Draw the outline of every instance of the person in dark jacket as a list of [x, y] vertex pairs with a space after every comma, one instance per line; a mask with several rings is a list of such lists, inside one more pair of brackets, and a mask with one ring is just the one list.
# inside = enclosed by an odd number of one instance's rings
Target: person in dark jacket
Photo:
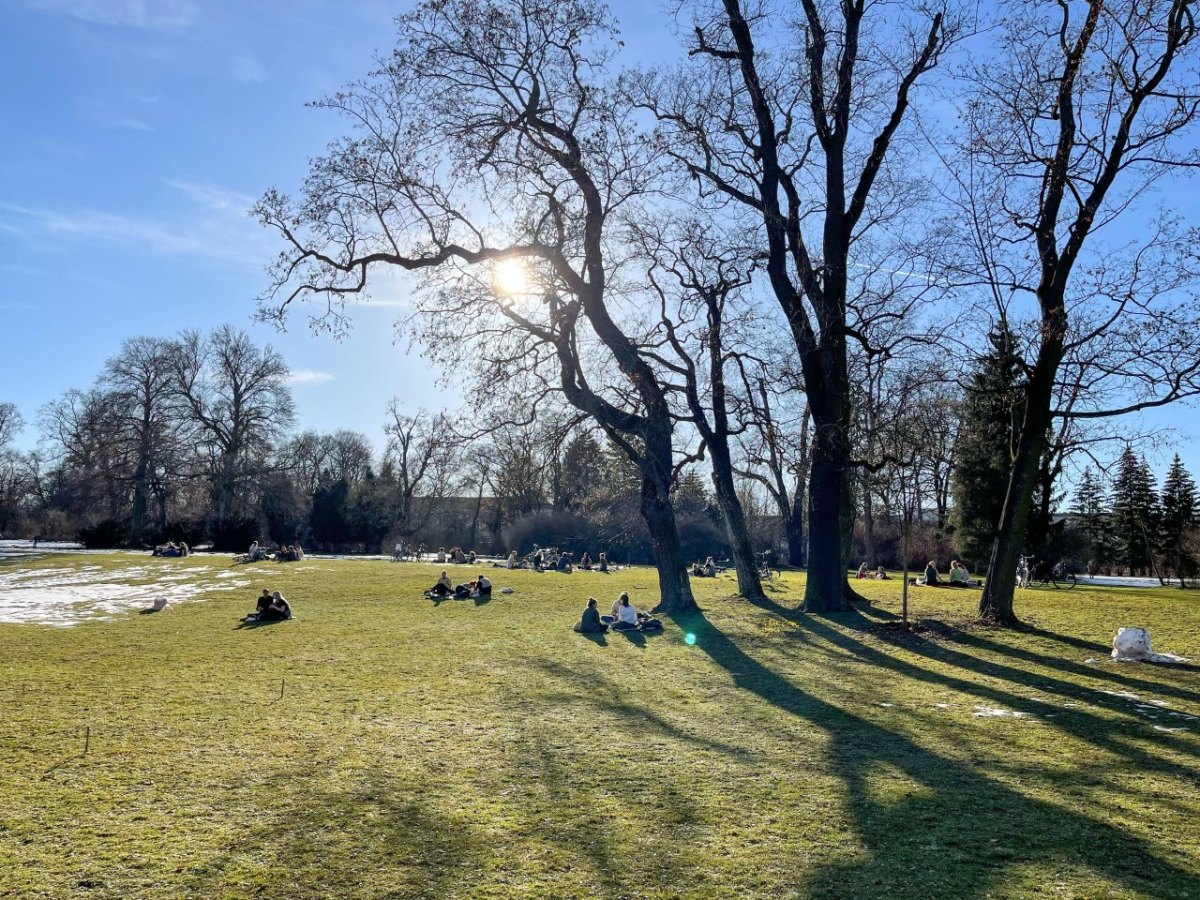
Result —
[[590, 598], [579, 622], [574, 625], [574, 631], [581, 633], [607, 633], [608, 625], [602, 622], [597, 607], [597, 602], [594, 598]]

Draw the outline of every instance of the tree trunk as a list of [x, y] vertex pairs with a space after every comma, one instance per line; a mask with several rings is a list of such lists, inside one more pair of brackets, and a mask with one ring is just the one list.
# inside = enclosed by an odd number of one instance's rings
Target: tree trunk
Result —
[[130, 526], [130, 543], [138, 543], [145, 527], [148, 506], [147, 489], [147, 466], [143, 458], [135, 470]]
[[784, 525], [788, 548], [788, 564], [793, 567], [800, 568], [805, 567], [806, 557], [805, 520], [805, 505], [801, 496], [793, 496], [791, 509], [783, 508]]
[[1013, 610], [1016, 572], [1023, 543], [1026, 538], [1033, 505], [1033, 495], [1040, 479], [1042, 456], [1046, 444], [1051, 416], [1054, 378], [1061, 355], [1062, 340], [1046, 337], [1025, 392], [1025, 410], [1004, 503], [989, 565], [987, 579], [980, 601], [979, 614], [984, 620], [1003, 625], [1014, 626], [1020, 624]]
[[716, 497], [723, 514], [737, 576], [739, 593], [745, 598], [755, 600], [764, 598], [743, 508], [737, 496], [733, 475], [732, 462], [727, 444], [722, 440], [714, 440], [709, 448]]
[[676, 520], [669, 493], [669, 485], [664, 486], [661, 479], [652, 474], [643, 474], [641, 497], [641, 512], [647, 524], [657, 569], [661, 599], [652, 611], [671, 614], [689, 613], [698, 609], [693, 597], [679, 539]]
[[869, 485], [864, 482], [863, 487], [863, 498], [864, 552], [865, 560], [872, 569], [876, 566], [876, 548], [873, 509], [873, 499]]
[[836, 437], [839, 428], [822, 427], [818, 422], [809, 483], [808, 574], [803, 609], [809, 612], [834, 612], [852, 610], [848, 588], [845, 531], [847, 520], [845, 513], [848, 505], [849, 452]]

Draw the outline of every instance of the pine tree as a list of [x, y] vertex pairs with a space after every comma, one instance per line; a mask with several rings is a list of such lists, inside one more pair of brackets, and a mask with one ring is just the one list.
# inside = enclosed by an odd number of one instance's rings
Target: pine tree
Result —
[[959, 555], [979, 568], [985, 566], [990, 556], [1008, 484], [1013, 441], [1021, 420], [1021, 367], [1012, 332], [1005, 328], [995, 328], [987, 335], [991, 350], [979, 358], [967, 390], [955, 450], [955, 465], [952, 488], [954, 509], [951, 519], [955, 529], [955, 540]]
[[1112, 551], [1110, 515], [1107, 508], [1105, 488], [1089, 466], [1084, 471], [1075, 493], [1073, 512], [1079, 520], [1080, 528], [1086, 540], [1087, 571], [1092, 575], [1108, 561]]
[[1188, 552], [1188, 535], [1200, 522], [1198, 517], [1196, 484], [1184, 466], [1178, 454], [1176, 454], [1166, 475], [1161, 496], [1161, 512], [1159, 532], [1159, 548], [1171, 563], [1175, 577], [1179, 579], [1181, 587], [1185, 585], [1185, 579], [1196, 572], [1196, 561]]
[[1118, 559], [1129, 568], [1131, 575], [1149, 571], [1153, 563], [1154, 537], [1157, 533], [1157, 498], [1153, 476], [1146, 462], [1135, 455], [1128, 445], [1118, 461], [1118, 471], [1114, 484], [1112, 509], [1113, 519], [1113, 530], [1118, 542]]

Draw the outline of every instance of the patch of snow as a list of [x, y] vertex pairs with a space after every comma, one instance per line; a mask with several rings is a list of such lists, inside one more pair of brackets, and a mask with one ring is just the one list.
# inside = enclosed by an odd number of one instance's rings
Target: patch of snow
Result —
[[[192, 575], [180, 573], [153, 578], [153, 571], [147, 566], [130, 566], [105, 572], [97, 565], [54, 570], [19, 570], [0, 573], [0, 622], [60, 626], [70, 626], [89, 619], [106, 618], [151, 606], [160, 599], [167, 599], [172, 604], [201, 599], [207, 594], [241, 589], [251, 585], [247, 579], [206, 582], [180, 583]], [[146, 581], [131, 585], [130, 581]]]
[[1027, 714], [1023, 712], [983, 706], [976, 706], [973, 715], [976, 717], [1011, 717], [1018, 718], [1025, 717]]

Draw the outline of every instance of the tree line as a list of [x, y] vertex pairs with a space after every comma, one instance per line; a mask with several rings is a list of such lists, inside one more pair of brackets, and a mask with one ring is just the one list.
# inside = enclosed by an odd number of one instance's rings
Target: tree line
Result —
[[806, 545], [808, 611], [845, 610], [856, 597], [846, 578], [860, 504], [865, 542], [875, 543], [875, 501], [898, 508], [907, 535], [929, 501], [943, 514], [954, 506], [945, 457], [958, 435], [937, 386], [946, 382], [971, 395], [965, 364], [987, 353], [984, 335], [1002, 333], [1014, 366], [1005, 445], [995, 446], [995, 523], [987, 527], [981, 616], [1011, 625], [1017, 557], [1043, 528], [1063, 466], [1122, 415], [1192, 397], [1198, 388], [1195, 237], [1150, 190], [1196, 165], [1194, 131], [1200, 107], [1191, 1], [966, 4], [955, 2], [700, 2], [678, 10], [678, 59], [651, 66], [626, 65], [615, 19], [601, 2], [437, 0], [398, 18], [397, 46], [371, 76], [314, 105], [346, 116], [348, 133], [312, 162], [299, 199], [270, 190], [255, 211], [284, 245], [259, 313], [280, 322], [295, 304], [315, 303], [322, 326], [341, 326], [345, 299], [368, 294], [376, 272], [396, 268], [414, 277], [418, 313], [404, 324], [428, 348], [465, 345], [481, 397], [502, 383], [508, 396], [555, 397], [605, 435], [640, 474], [639, 504], [658, 566], [663, 609], [679, 613], [694, 607], [670, 494], [680, 470], [705, 458], [744, 596], [758, 596], [745, 510], [737, 491], [738, 446], [753, 429], [745, 410], [771, 408], [755, 394], [759, 379], [805, 410], [759, 433], [763, 459], [783, 435], [804, 445], [804, 463], [762, 487], [798, 516], [783, 515]]

